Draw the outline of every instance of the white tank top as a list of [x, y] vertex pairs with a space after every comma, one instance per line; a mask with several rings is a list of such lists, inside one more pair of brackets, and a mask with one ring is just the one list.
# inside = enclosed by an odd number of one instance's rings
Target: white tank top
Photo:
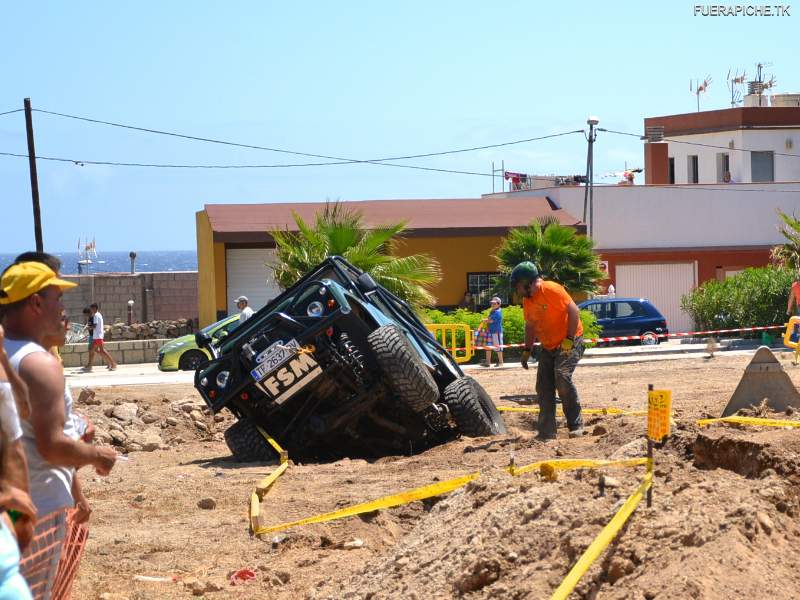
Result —
[[[22, 440], [28, 464], [30, 491], [30, 495], [37, 509], [40, 518], [52, 512], [66, 507], [70, 508], [74, 506], [71, 490], [75, 470], [71, 467], [56, 466], [46, 461], [37, 451], [33, 429], [29, 421], [21, 419], [22, 431]], [[30, 341], [5, 338], [5, 346], [12, 366], [19, 374], [21, 362], [29, 355], [36, 352], [48, 353], [42, 346]], [[63, 428], [64, 434], [73, 439], [79, 438], [73, 426], [72, 409], [73, 402], [69, 389], [65, 383], [64, 390], [64, 399], [65, 421]]]

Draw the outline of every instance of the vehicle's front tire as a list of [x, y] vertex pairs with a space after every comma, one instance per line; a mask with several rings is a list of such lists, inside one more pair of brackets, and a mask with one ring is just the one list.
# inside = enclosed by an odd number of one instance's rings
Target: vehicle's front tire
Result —
[[449, 384], [444, 393], [444, 399], [459, 430], [464, 435], [470, 437], [477, 437], [506, 434], [507, 430], [501, 415], [487, 393], [480, 384], [470, 377], [462, 377]]
[[385, 325], [372, 332], [368, 337], [368, 343], [385, 378], [397, 398], [412, 410], [419, 413], [423, 412], [439, 399], [439, 389], [433, 377], [400, 329], [393, 325]]
[[224, 436], [226, 443], [235, 459], [240, 462], [273, 462], [278, 459], [276, 452], [271, 448], [258, 430], [254, 422], [247, 417], [238, 421], [225, 431]]
[[194, 371], [208, 362], [208, 358], [201, 350], [188, 350], [182, 354], [179, 360], [179, 369], [186, 371]]

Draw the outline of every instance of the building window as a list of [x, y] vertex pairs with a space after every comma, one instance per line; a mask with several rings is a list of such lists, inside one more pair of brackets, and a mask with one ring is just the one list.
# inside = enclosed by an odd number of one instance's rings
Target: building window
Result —
[[[475, 306], [479, 309], [488, 307], [490, 299], [494, 295], [493, 291], [494, 287], [494, 278], [501, 274], [497, 272], [477, 272], [467, 274], [467, 288], [472, 296]], [[504, 304], [507, 304], [507, 297], [504, 293], [499, 295]]]
[[675, 184], [675, 160], [673, 156], [668, 159], [668, 165], [669, 173], [668, 178], [669, 184]]
[[687, 183], [699, 183], [698, 155], [689, 155], [687, 158]]
[[730, 168], [730, 155], [727, 153], [717, 153], [716, 157], [717, 177], [717, 183], [727, 183], [731, 181]]
[[774, 182], [774, 153], [771, 151], [763, 151], [755, 152], [751, 152], [751, 182]]

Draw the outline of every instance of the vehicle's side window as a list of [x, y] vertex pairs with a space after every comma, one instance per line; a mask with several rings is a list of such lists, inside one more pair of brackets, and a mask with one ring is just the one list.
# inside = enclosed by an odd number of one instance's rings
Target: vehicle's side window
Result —
[[598, 320], [600, 319], [611, 318], [610, 303], [599, 302], [591, 304], [587, 307], [594, 315]]
[[637, 315], [637, 311], [635, 307], [629, 302], [617, 302], [616, 305], [616, 314], [617, 318], [621, 318], [630, 317]]

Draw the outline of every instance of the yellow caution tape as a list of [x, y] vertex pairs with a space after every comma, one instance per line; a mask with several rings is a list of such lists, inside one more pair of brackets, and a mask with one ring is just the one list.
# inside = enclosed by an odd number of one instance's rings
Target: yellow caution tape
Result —
[[701, 419], [696, 422], [698, 426], [706, 426], [710, 424], [719, 422], [758, 426], [777, 427], [789, 427], [800, 428], [800, 421], [772, 419], [738, 416], [731, 416], [721, 418]]
[[288, 462], [283, 462], [258, 484], [251, 494], [250, 501], [250, 511], [249, 511], [251, 531], [255, 532], [259, 526], [258, 520], [260, 513], [260, 503], [264, 495], [280, 475], [284, 473], [288, 467]]
[[538, 470], [546, 477], [559, 470], [571, 470], [585, 468], [600, 468], [633, 467], [639, 466], [647, 464], [647, 458], [634, 458], [632, 459], [611, 460], [599, 459], [552, 459], [535, 462], [521, 467], [512, 466], [506, 469], [511, 475], [518, 476], [529, 472]]
[[[585, 408], [580, 411], [584, 414], [593, 415], [611, 415], [634, 416], [646, 416], [648, 411], [633, 411], [610, 407], [608, 408]], [[502, 406], [496, 408], [500, 411], [509, 412], [536, 413], [540, 412], [540, 407], [508, 407]], [[557, 413], [563, 417], [563, 411], [558, 410]]]
[[578, 583], [581, 578], [602, 553], [614, 538], [642, 500], [645, 493], [652, 485], [653, 474], [649, 471], [645, 476], [637, 489], [628, 499], [607, 525], [603, 529], [584, 552], [552, 595], [550, 600], [566, 600]]
[[288, 462], [288, 452], [281, 447], [268, 433], [259, 426], [256, 427], [260, 433], [279, 455], [281, 464]]
[[255, 535], [260, 535], [283, 530], [298, 526], [340, 519], [378, 510], [389, 508], [443, 494], [454, 490], [467, 484], [480, 476], [479, 471], [471, 474], [421, 487], [408, 491], [338, 510], [291, 522], [271, 526], [261, 527], [254, 530]]

